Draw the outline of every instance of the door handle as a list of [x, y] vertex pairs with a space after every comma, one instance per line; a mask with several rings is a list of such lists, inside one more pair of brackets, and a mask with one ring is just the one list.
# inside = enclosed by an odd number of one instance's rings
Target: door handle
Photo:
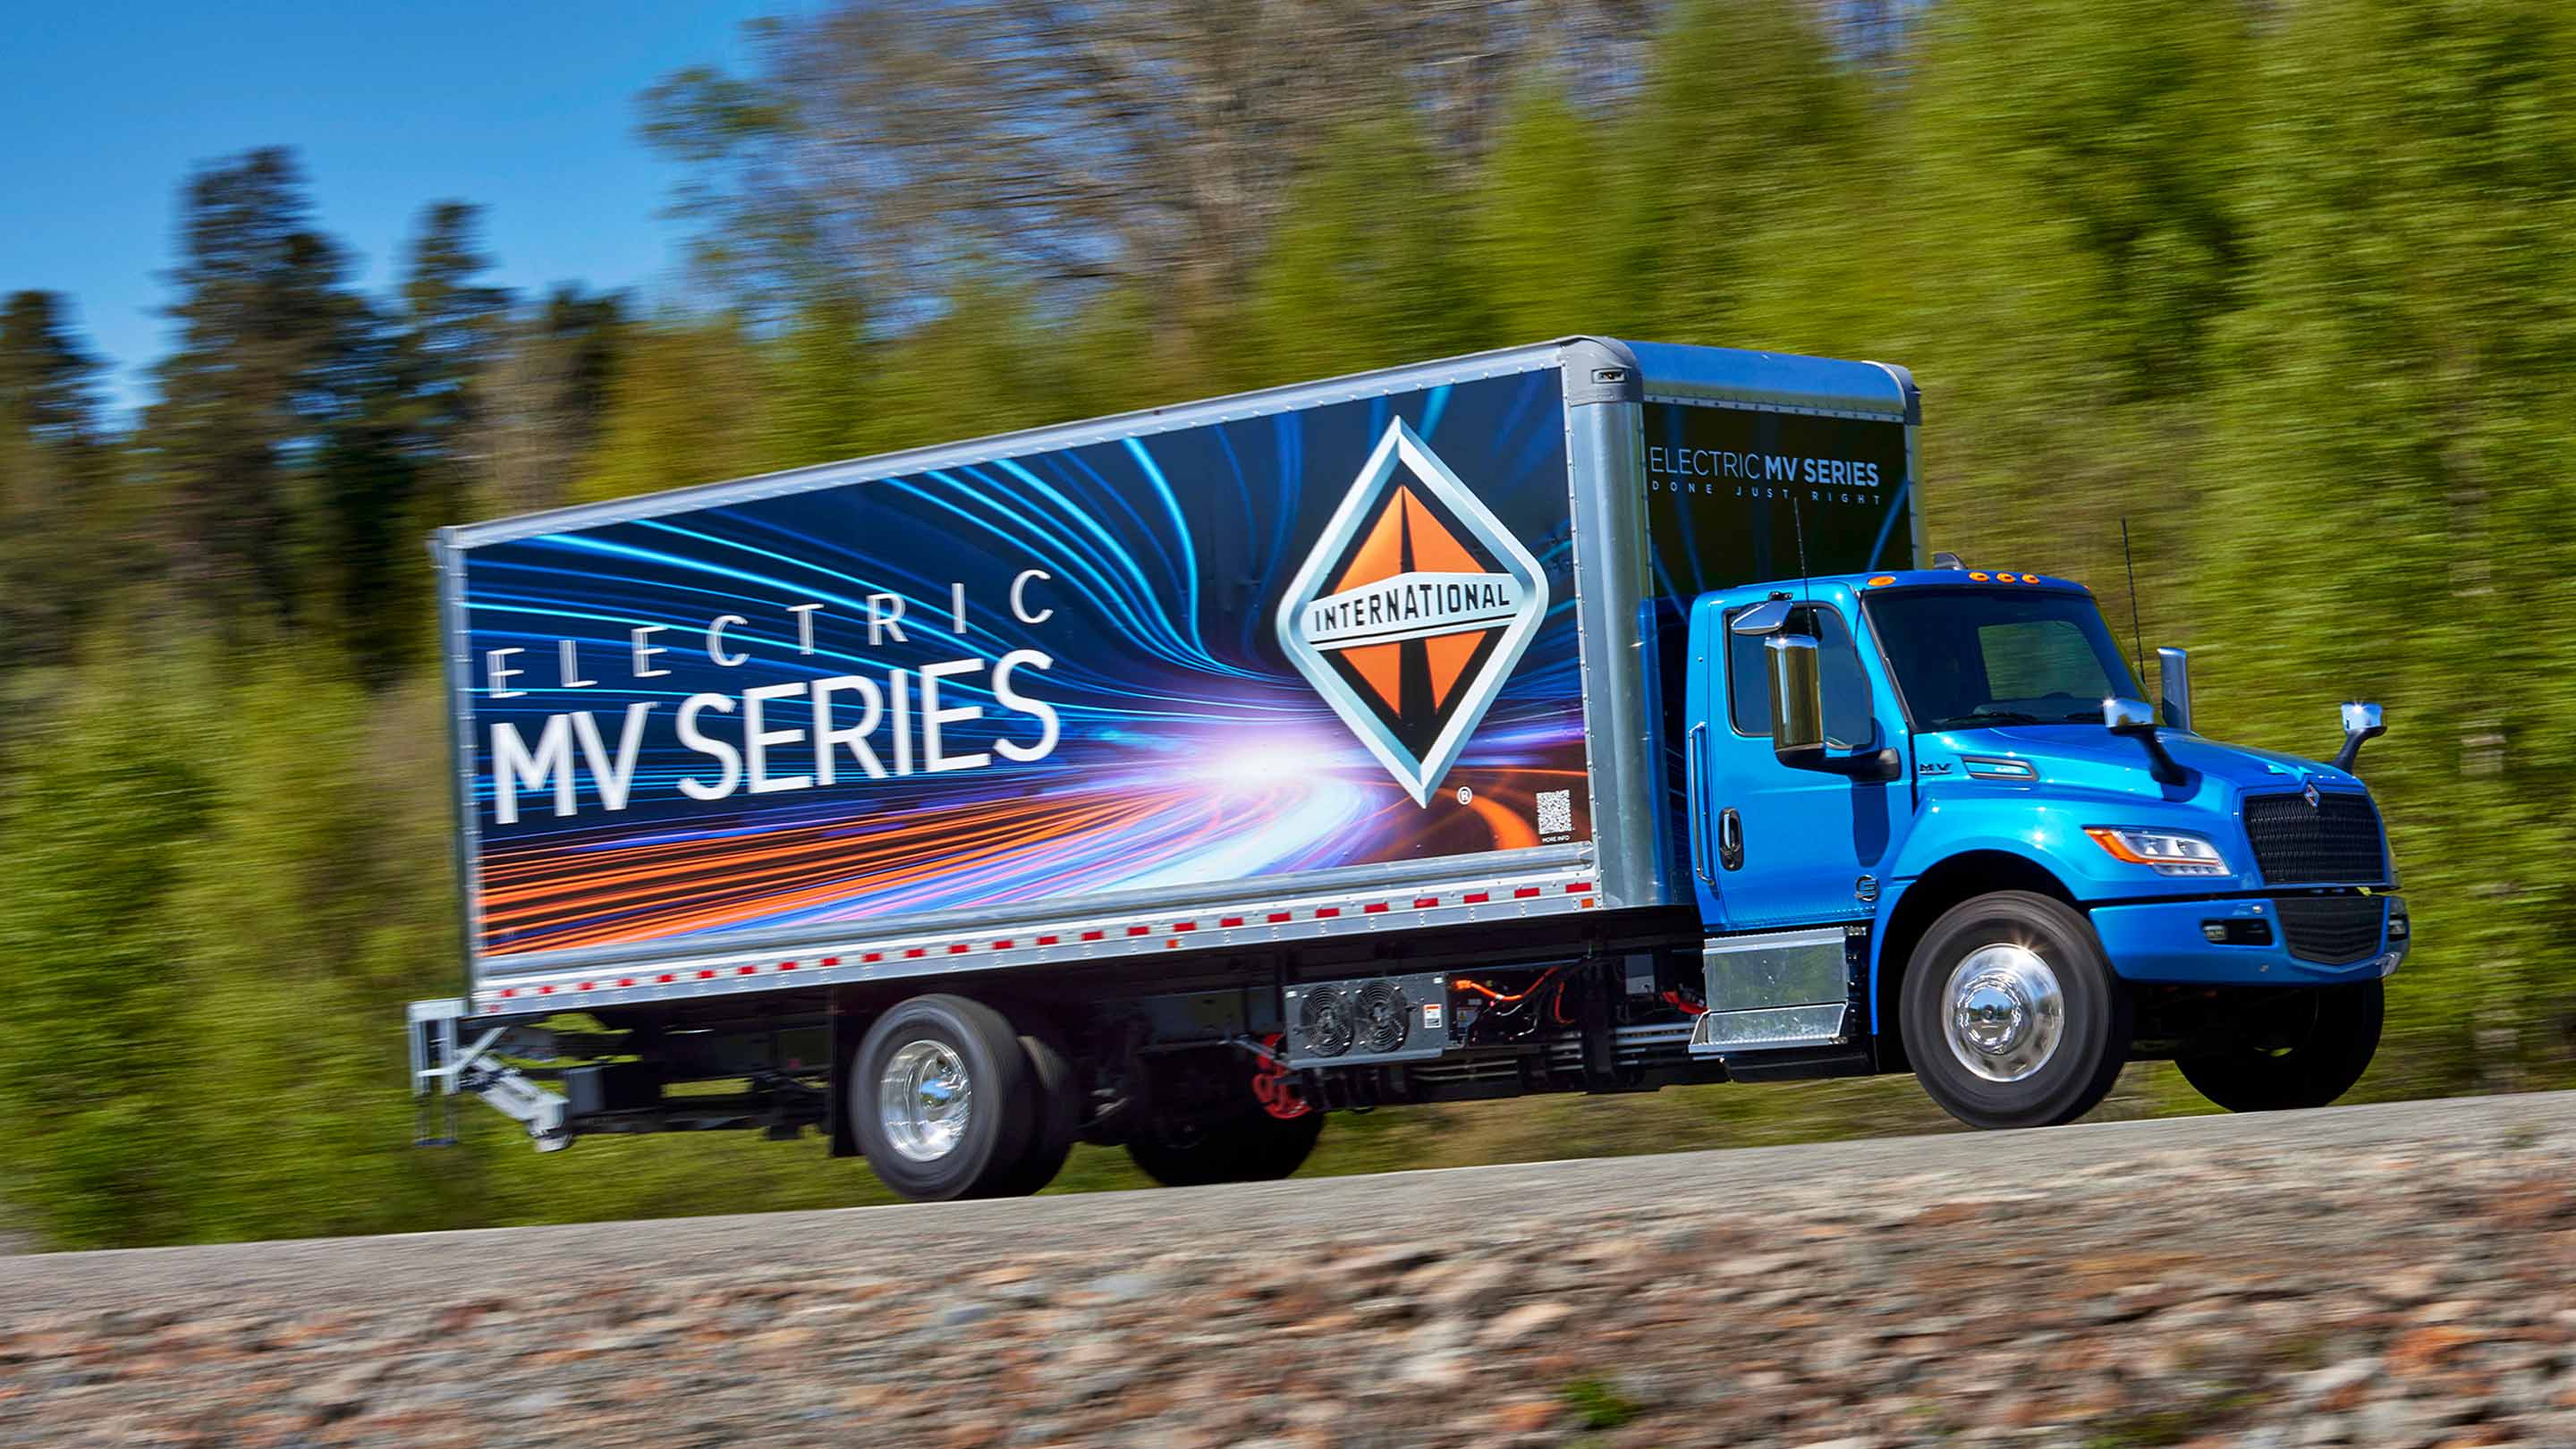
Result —
[[1730, 807], [1721, 812], [1718, 830], [1718, 854], [1722, 868], [1730, 871], [1740, 869], [1744, 860], [1744, 848], [1740, 816], [1736, 808]]
[[1701, 737], [1708, 727], [1704, 721], [1692, 726], [1686, 736], [1686, 793], [1685, 808], [1688, 827], [1688, 845], [1695, 877], [1703, 881], [1714, 881], [1706, 862], [1707, 858], [1701, 776]]

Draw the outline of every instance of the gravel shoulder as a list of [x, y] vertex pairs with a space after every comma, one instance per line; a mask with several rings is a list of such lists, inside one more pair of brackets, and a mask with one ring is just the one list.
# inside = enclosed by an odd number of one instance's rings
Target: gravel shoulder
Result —
[[2426, 1443], [2576, 1442], [2576, 1093], [1407, 1173], [1177, 1191], [0, 1259], [0, 1444], [167, 1443], [1383, 1444]]

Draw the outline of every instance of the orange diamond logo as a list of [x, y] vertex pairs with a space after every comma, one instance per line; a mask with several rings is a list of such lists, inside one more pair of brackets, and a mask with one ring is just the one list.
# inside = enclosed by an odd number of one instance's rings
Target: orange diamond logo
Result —
[[1415, 799], [1424, 805], [1472, 735], [1544, 618], [1548, 588], [1536, 560], [1401, 419], [1392, 422], [1292, 584], [1277, 619], [1279, 639], [1290, 660]]

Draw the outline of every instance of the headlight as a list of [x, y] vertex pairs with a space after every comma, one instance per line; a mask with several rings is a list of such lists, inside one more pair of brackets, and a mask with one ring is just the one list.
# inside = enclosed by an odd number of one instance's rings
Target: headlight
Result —
[[2212, 877], [2234, 874], [2221, 853], [2207, 838], [2178, 832], [2108, 827], [2087, 827], [2085, 833], [2113, 857], [2128, 863], [2146, 866], [2165, 876]]

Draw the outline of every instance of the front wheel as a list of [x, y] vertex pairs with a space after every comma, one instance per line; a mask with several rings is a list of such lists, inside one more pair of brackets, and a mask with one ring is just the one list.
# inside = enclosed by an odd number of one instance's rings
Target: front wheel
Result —
[[2187, 1081], [2211, 1102], [2232, 1112], [2288, 1110], [2326, 1106], [2340, 1098], [2358, 1082], [2375, 1055], [2383, 1024], [2384, 982], [2374, 980], [2302, 991], [2278, 1032], [2213, 1051], [2178, 1053], [2174, 1062]]
[[1918, 942], [1907, 965], [1899, 1013], [1906, 1051], [1926, 1092], [1954, 1118], [1981, 1129], [2056, 1125], [2080, 1118], [2106, 1096], [2128, 1056], [2130, 1006], [2085, 917], [2058, 899], [2030, 892], [2003, 891], [1972, 898], [1942, 915]]

